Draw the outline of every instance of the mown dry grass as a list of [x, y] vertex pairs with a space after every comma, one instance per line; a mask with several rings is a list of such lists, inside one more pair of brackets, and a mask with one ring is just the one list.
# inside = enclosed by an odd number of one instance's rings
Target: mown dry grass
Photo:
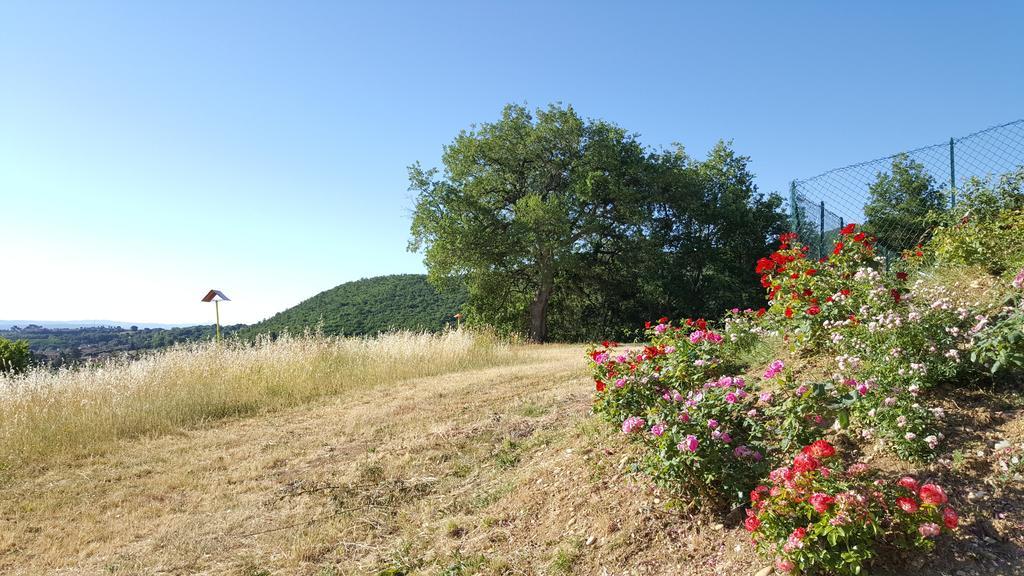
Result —
[[242, 416], [296, 405], [322, 396], [393, 383], [404, 379], [461, 371], [511, 360], [508, 348], [486, 335], [461, 330], [441, 334], [393, 333], [374, 338], [335, 338], [313, 335], [262, 341], [253, 346], [240, 343], [206, 344], [179, 347], [145, 356], [142, 360], [109, 363], [82, 370], [52, 372], [41, 369], [19, 377], [0, 376], [0, 474], [26, 473], [57, 460], [100, 452], [119, 440], [166, 433], [224, 418]]

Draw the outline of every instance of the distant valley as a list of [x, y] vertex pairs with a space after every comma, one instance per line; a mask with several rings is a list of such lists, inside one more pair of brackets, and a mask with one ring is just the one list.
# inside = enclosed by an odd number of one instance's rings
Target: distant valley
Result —
[[[375, 277], [345, 283], [316, 295], [263, 321], [250, 325], [221, 326], [224, 337], [252, 340], [263, 334], [275, 337], [285, 333], [300, 334], [308, 330], [319, 330], [328, 335], [362, 336], [393, 330], [438, 331], [455, 322], [454, 317], [466, 300], [465, 290], [439, 293], [427, 281], [425, 275], [406, 274]], [[23, 321], [0, 321], [0, 338], [27, 341], [36, 360], [52, 366], [64, 366], [87, 360], [124, 355], [133, 356], [143, 352], [182, 343], [213, 339], [213, 325], [190, 326], [99, 321]]]

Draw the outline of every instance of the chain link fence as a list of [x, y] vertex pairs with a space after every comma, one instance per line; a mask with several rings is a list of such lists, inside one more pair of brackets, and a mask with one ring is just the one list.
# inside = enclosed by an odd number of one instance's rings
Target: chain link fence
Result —
[[928, 212], [944, 210], [956, 204], [958, 191], [969, 178], [997, 178], [1024, 165], [1024, 119], [983, 130], [944, 142], [837, 169], [803, 180], [794, 180], [790, 187], [790, 215], [792, 228], [809, 248], [809, 255], [819, 258], [827, 254], [842, 227], [850, 223], [861, 224], [866, 232], [878, 238], [877, 248], [888, 260], [923, 240], [929, 229]]

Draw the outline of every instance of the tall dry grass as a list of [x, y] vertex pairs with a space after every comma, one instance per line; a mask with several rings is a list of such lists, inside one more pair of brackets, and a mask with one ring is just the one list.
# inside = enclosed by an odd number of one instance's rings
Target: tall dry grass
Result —
[[254, 346], [236, 342], [179, 346], [130, 361], [116, 361], [80, 369], [54, 371], [38, 369], [17, 377], [0, 376], [0, 472], [15, 473], [57, 460], [99, 453], [118, 440], [172, 432], [222, 418], [242, 416], [294, 405], [319, 397], [361, 388], [391, 384], [408, 379], [499, 364], [513, 356], [510, 349], [490, 335], [465, 331], [451, 331], [440, 334], [398, 332], [371, 338], [340, 338], [310, 335], [258, 341]]

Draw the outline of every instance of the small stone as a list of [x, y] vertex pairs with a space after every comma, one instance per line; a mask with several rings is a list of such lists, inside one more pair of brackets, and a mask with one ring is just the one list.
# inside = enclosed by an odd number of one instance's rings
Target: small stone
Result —
[[772, 571], [773, 567], [771, 566], [766, 566], [758, 571], [754, 576], [768, 576]]
[[710, 526], [714, 530], [722, 530], [724, 529], [724, 525], [720, 523], [715, 523]]
[[587, 539], [585, 544], [588, 546], [593, 544], [596, 540], [597, 539], [593, 536], [589, 536]]

